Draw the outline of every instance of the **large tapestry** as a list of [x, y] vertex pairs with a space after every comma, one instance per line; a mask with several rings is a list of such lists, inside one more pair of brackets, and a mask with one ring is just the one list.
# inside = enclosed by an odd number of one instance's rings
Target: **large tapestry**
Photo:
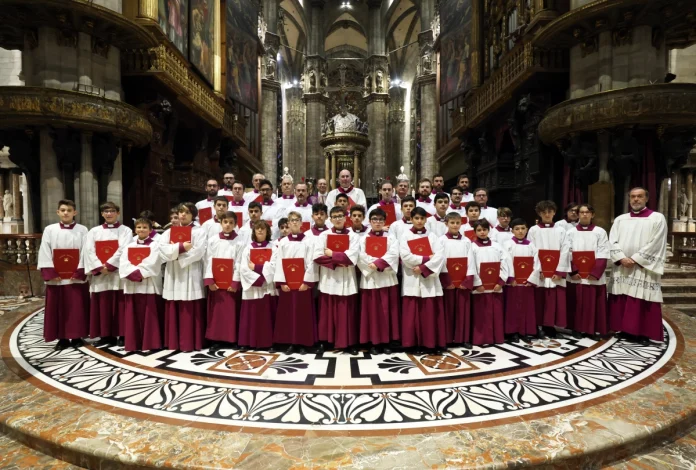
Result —
[[189, 45], [190, 57], [191, 62], [211, 84], [214, 84], [214, 55], [215, 33], [215, 25], [217, 21], [217, 10], [214, 3], [208, 0], [190, 0], [191, 6], [190, 23], [190, 41]]
[[255, 112], [258, 110], [258, 62], [257, 49], [258, 45], [257, 26], [258, 7], [254, 0], [232, 0], [227, 2], [226, 15], [226, 96]]
[[474, 22], [478, 21], [474, 13], [474, 3], [479, 0], [440, 0], [440, 11], [448, 13], [441, 16], [440, 51], [440, 102], [445, 103], [468, 91], [474, 84], [474, 78], [478, 72], [472, 59], [476, 42], [473, 35], [476, 30]]
[[188, 52], [189, 0], [159, 0], [159, 24], [163, 31], [173, 44], [188, 58]]

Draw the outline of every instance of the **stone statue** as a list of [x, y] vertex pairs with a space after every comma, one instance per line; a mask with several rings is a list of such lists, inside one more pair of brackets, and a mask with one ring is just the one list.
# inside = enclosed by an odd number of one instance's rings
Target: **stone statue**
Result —
[[276, 64], [276, 60], [269, 55], [266, 60], [266, 78], [273, 80], [275, 80], [277, 63]]
[[[680, 190], [679, 201], [678, 199], [679, 217], [689, 217], [689, 210], [692, 204], [688, 197], [686, 193], [686, 190], [683, 186]], [[5, 203], [5, 210], [7, 214], [7, 203]]]
[[14, 217], [14, 199], [12, 195], [9, 190], [5, 190], [3, 198], [3, 206], [5, 214], [5, 217]]
[[364, 81], [364, 87], [367, 91], [368, 95], [371, 91], [371, 79], [370, 75], [366, 75]]
[[328, 128], [328, 132], [329, 134], [333, 134], [335, 131], [335, 124], [333, 119], [331, 119], [327, 122]]
[[314, 71], [312, 69], [309, 74], [309, 78], [310, 92], [312, 92], [316, 90], [316, 76]]
[[362, 123], [362, 128], [361, 130], [363, 134], [367, 134], [368, 129], [367, 122], [368, 121], [366, 121]]
[[432, 60], [431, 55], [429, 51], [426, 51], [422, 57], [422, 73], [430, 73], [432, 70]]
[[328, 79], [325, 73], [322, 72], [321, 75], [321, 87], [323, 88], [327, 88], [328, 86]]
[[322, 135], [326, 135], [327, 131], [327, 122], [322, 122], [321, 127], [321, 133]]
[[384, 89], [383, 88], [383, 72], [380, 70], [378, 70], [376, 76], [376, 88], [378, 93], [382, 93]]

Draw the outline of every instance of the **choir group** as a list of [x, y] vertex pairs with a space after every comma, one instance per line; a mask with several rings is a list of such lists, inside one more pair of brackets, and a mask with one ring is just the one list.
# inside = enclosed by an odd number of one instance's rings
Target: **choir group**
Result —
[[[593, 225], [594, 209], [590, 204], [568, 205], [561, 221], [553, 222], [558, 208], [551, 200], [536, 203], [538, 222], [530, 227], [507, 208], [489, 208], [485, 189], [476, 189], [474, 199], [464, 186], [453, 187], [448, 194], [425, 178], [418, 183], [418, 198], [403, 194], [396, 199], [390, 181], [382, 183], [379, 202], [366, 209], [363, 191], [352, 186], [348, 171], [340, 173], [340, 187], [311, 205], [305, 183], [282, 182], [283, 195], [275, 197], [271, 181], [254, 176], [254, 190], [245, 192], [244, 185], [225, 176], [225, 188], [218, 190], [215, 180], [208, 181], [208, 198], [195, 204], [185, 201], [172, 210], [170, 225], [161, 235], [154, 229], [149, 210], [135, 220], [134, 231], [118, 222], [120, 207], [109, 201], [99, 207], [105, 223], [90, 230], [74, 221], [78, 211], [73, 200], [58, 201], [58, 222], [44, 229], [38, 266], [46, 283], [45, 341], [57, 341], [56, 349], [82, 345], [83, 337], [99, 338], [99, 344], [119, 344], [129, 351], [167, 349], [186, 351], [227, 348], [282, 350], [303, 353], [310, 349], [338, 348], [355, 355], [359, 347], [368, 347], [371, 354], [390, 353], [395, 346], [440, 353], [451, 345], [466, 347], [557, 335], [557, 328], [569, 329], [576, 338], [622, 332], [634, 335], [638, 341], [662, 340], [660, 296], [649, 300], [658, 307], [645, 314], [644, 296], [637, 288], [650, 290], [649, 281], [659, 282], [662, 261], [645, 250], [661, 251], [649, 225], [634, 225], [657, 214], [637, 203], [630, 214], [617, 218], [610, 239], [604, 229]], [[658, 278], [635, 281], [639, 268]], [[605, 274], [608, 261], [615, 270], [609, 280]], [[636, 233], [637, 227], [647, 227], [645, 236]], [[628, 248], [625, 237], [638, 239]], [[612, 295], [607, 299], [608, 279]]]

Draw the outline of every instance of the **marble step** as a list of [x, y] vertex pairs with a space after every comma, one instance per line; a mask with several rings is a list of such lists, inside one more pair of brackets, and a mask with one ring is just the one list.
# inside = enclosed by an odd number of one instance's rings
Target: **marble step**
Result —
[[662, 279], [662, 293], [685, 293], [696, 292], [696, 279]]
[[674, 305], [678, 304], [683, 305], [690, 305], [696, 307], [696, 293], [693, 289], [688, 292], [673, 292], [663, 293], [663, 298], [664, 304]]
[[663, 279], [691, 279], [696, 280], [696, 269], [691, 266], [680, 269], [675, 268], [673, 269], [668, 268], [664, 271]]
[[696, 303], [691, 303], [693, 304], [671, 304], [670, 307], [683, 313], [693, 318], [696, 317]]
[[21, 469], [25, 468], [38, 469], [65, 470], [73, 470], [83, 468], [60, 460], [29, 447], [13, 439], [8, 434], [0, 433], [0, 468], [5, 469]]

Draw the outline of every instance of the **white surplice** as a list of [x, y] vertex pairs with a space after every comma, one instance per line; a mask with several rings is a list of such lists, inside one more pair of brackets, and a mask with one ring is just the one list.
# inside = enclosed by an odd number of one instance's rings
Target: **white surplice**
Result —
[[[421, 230], [415, 233], [411, 230], [406, 230], [399, 237], [399, 251], [403, 266], [402, 273], [402, 295], [425, 298], [443, 296], [443, 292], [440, 281], [439, 275], [446, 261], [443, 255], [444, 249], [437, 235], [426, 230]], [[416, 255], [412, 254], [409, 246], [408, 241], [417, 239], [427, 237], [433, 254], [424, 265], [433, 273], [426, 277], [421, 274], [417, 275], [413, 273], [412, 269], [423, 264], [424, 256]]]
[[[319, 291], [326, 294], [342, 296], [350, 296], [358, 293], [355, 267], [358, 261], [360, 245], [360, 237], [350, 230], [343, 229], [349, 237], [349, 247], [344, 253], [348, 259], [352, 262], [352, 265], [346, 266], [337, 266], [333, 269], [319, 265]], [[327, 245], [327, 240], [329, 235], [336, 235], [332, 229], [321, 233], [314, 241], [314, 248], [313, 259], [315, 260], [320, 257], [325, 256], [324, 251]]]
[[[614, 265], [611, 277], [608, 283], [608, 292], [615, 295], [624, 295], [653, 302], [662, 302], [661, 277], [664, 273], [664, 266], [666, 258], [667, 224], [664, 217], [661, 213], [644, 209], [638, 217], [624, 214], [616, 218], [610, 232], [609, 238], [611, 249], [611, 260]], [[633, 259], [639, 266], [631, 268], [626, 268], [617, 263], [625, 257]]]
[[411, 221], [406, 221], [402, 218], [393, 223], [390, 227], [388, 231], [389, 236], [396, 239], [396, 240], [400, 240], [402, 236], [406, 231], [410, 231], [413, 226]]
[[203, 283], [203, 270], [204, 258], [207, 246], [206, 232], [200, 227], [193, 226], [191, 237], [192, 248], [187, 252], [179, 252], [179, 244], [170, 244], [170, 229], [164, 232], [160, 241], [161, 258], [166, 264], [163, 291], [162, 295], [165, 300], [186, 301], [196, 300], [205, 298], [205, 291]]
[[[208, 239], [208, 244], [206, 252], [204, 270], [204, 279], [214, 279], [212, 269], [213, 258], [233, 259], [233, 275], [239, 268], [239, 261], [243, 250], [247, 242], [235, 232], [228, 235], [219, 233], [215, 236]], [[232, 237], [233, 233], [236, 236]]]
[[[264, 247], [255, 247], [253, 242], [247, 244], [243, 247], [239, 261], [239, 269], [234, 271], [234, 282], [240, 282], [242, 287], [242, 300], [254, 300], [261, 299], [267, 295], [278, 296], [274, 281], [275, 272], [277, 265], [277, 247], [275, 243], [270, 243]], [[262, 273], [264, 280], [263, 285], [258, 287], [252, 285], [258, 280], [260, 275], [248, 266], [252, 249], [272, 249], [272, 255], [270, 261], [263, 264]]]
[[476, 241], [472, 243], [468, 258], [467, 276], [473, 276], [473, 285], [474, 289], [471, 294], [476, 295], [486, 293], [498, 293], [502, 294], [502, 289], [499, 293], [491, 289], [483, 292], [477, 292], [476, 288], [482, 286], [482, 282], [480, 276], [480, 269], [481, 263], [496, 262], [500, 262], [500, 274], [498, 280], [507, 283], [508, 279], [512, 274], [510, 270], [511, 262], [508, 252], [497, 242], [488, 239], [487, 243], [481, 247]]
[[535, 264], [534, 271], [530, 277], [530, 282], [538, 286], [547, 288], [566, 287], [566, 274], [571, 272], [570, 260], [571, 262], [569, 240], [567, 233], [564, 229], [553, 224], [546, 224], [542, 223], [537, 225], [532, 226], [529, 230], [527, 238], [536, 246], [537, 250], [559, 250], [560, 254], [559, 261], [555, 271], [564, 274], [559, 274], [561, 279], [554, 282], [551, 276], [545, 277], [543, 283], [541, 280], [541, 264], [538, 256], [535, 260]]
[[364, 192], [359, 188], [352, 187], [350, 191], [344, 192], [339, 188], [333, 190], [329, 192], [326, 200], [326, 204], [329, 211], [335, 206], [336, 197], [340, 194], [345, 194], [352, 200], [355, 205], [361, 205], [366, 208], [366, 198]]
[[[162, 260], [159, 243], [153, 242], [147, 245], [135, 241], [127, 245], [124, 249], [120, 259], [119, 272], [123, 285], [124, 294], [149, 294], [162, 295], [163, 285], [163, 281], [161, 273]], [[150, 247], [150, 253], [147, 257], [143, 259], [139, 265], [133, 265], [129, 260], [128, 255], [130, 248], [140, 248], [143, 247]], [[140, 271], [143, 278], [142, 282], [134, 282], [126, 278], [136, 270]]]
[[460, 234], [455, 238], [450, 238], [447, 233], [440, 236], [440, 242], [444, 249], [443, 255], [445, 258], [445, 263], [443, 264], [442, 273], [449, 273], [447, 265], [447, 259], [454, 258], [468, 258], [469, 253], [472, 245], [469, 239]]
[[97, 256], [96, 249], [96, 242], [114, 240], [118, 241], [119, 246], [115, 253], [105, 263], [118, 269], [123, 249], [132, 242], [132, 231], [129, 227], [119, 224], [107, 225], [109, 224], [103, 224], [90, 229], [84, 241], [84, 248], [82, 254], [83, 262], [86, 274], [90, 274], [90, 292], [96, 293], [105, 291], [122, 289], [122, 283], [117, 269], [106, 274], [101, 273], [97, 275], [92, 275], [92, 271], [96, 269], [101, 269], [105, 264], [101, 262]]
[[298, 242], [299, 235], [290, 234], [278, 242], [277, 251], [277, 265], [273, 279], [274, 283], [286, 284], [285, 273], [283, 267], [283, 259], [302, 258], [304, 261], [305, 274], [303, 279], [304, 283], [314, 283], [318, 282], [318, 267], [313, 259], [314, 251], [314, 245], [311, 237], [305, 235]]
[[538, 258], [538, 251], [534, 243], [524, 244], [517, 242], [515, 237], [511, 236], [510, 238], [506, 238], [501, 244], [508, 254], [508, 264], [509, 276], [515, 278], [514, 265], [514, 259], [517, 257], [532, 257], [536, 261]]
[[[70, 228], [61, 228], [62, 223], [56, 223], [46, 227], [43, 232], [38, 256], [37, 269], [40, 270], [44, 268], [54, 268], [53, 257], [53, 249], [80, 249], [80, 257], [78, 265], [78, 269], [84, 269], [83, 256], [83, 245], [88, 233], [87, 227], [76, 223], [65, 226]], [[48, 285], [67, 285], [75, 283], [83, 283], [88, 281], [73, 280], [69, 279], [63, 279], [60, 281], [44, 281]]]
[[556, 226], [560, 227], [569, 232], [577, 227], [578, 223], [577, 221], [573, 222], [568, 222], [566, 219], [562, 219], [555, 223]]
[[394, 286], [398, 284], [397, 274], [399, 263], [399, 241], [389, 236], [385, 231], [381, 237], [387, 238], [387, 252], [380, 258], [385, 262], [390, 265], [381, 272], [377, 270], [372, 270], [368, 265], [379, 259], [366, 254], [366, 248], [367, 240], [371, 238], [381, 238], [378, 236], [367, 236], [360, 239], [358, 264], [357, 265], [362, 275], [360, 278], [360, 289], [376, 289]]
[[440, 237], [446, 234], [448, 230], [445, 217], [439, 217], [436, 213], [433, 216], [427, 219], [425, 226], [426, 230], [431, 232]]
[[[592, 225], [585, 227], [578, 225], [578, 226], [568, 230], [571, 258], [574, 251], [590, 251], [594, 252], [595, 260], [603, 259], [610, 260], [610, 246], [607, 234], [603, 228]], [[602, 271], [601, 276], [596, 281], [588, 279], [583, 279], [576, 281], [569, 278], [570, 282], [575, 284], [594, 285], [602, 285], [606, 284], [606, 279], [605, 272]]]
[[485, 218], [489, 223], [492, 229], [498, 225], [497, 216], [498, 218], [497, 208], [489, 206], [485, 206], [480, 208], [480, 218]]

